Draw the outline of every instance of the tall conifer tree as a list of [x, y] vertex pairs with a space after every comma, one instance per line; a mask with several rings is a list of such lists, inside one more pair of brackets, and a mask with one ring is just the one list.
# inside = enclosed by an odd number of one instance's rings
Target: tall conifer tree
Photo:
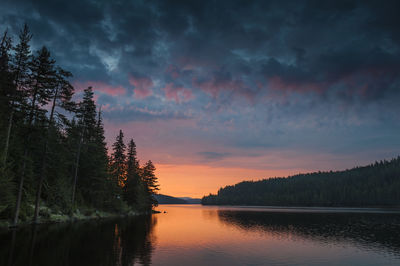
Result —
[[49, 140], [51, 132], [55, 133], [54, 124], [54, 115], [56, 110], [56, 106], [62, 107], [68, 111], [73, 111], [74, 104], [71, 100], [73, 93], [74, 89], [72, 85], [68, 82], [67, 78], [71, 77], [72, 75], [70, 72], [66, 71], [59, 67], [51, 78], [53, 79], [49, 82], [53, 82], [52, 86], [48, 87], [47, 93], [51, 100], [51, 109], [46, 132], [41, 168], [36, 194], [34, 215], [33, 222], [36, 223], [38, 218], [41, 193], [42, 185], [45, 178], [46, 173], [46, 169], [47, 157]]
[[112, 147], [113, 147], [113, 152], [111, 158], [111, 166], [110, 164], [112, 178], [117, 182], [120, 187], [123, 187], [125, 183], [126, 179], [126, 154], [125, 156], [126, 147], [123, 140], [124, 136], [122, 130], [120, 130], [115, 142]]
[[[82, 177], [85, 172], [91, 169], [90, 163], [91, 159], [90, 154], [88, 154], [88, 144], [95, 138], [96, 134], [96, 106], [93, 99], [94, 95], [92, 87], [89, 87], [84, 90], [83, 100], [79, 105], [77, 112], [78, 124], [79, 132], [78, 143], [75, 160], [75, 166], [73, 182], [72, 193], [72, 205], [74, 204], [77, 185], [78, 171], [82, 172]], [[85, 160], [81, 160], [81, 156], [82, 154]], [[84, 166], [89, 165], [89, 168]]]
[[[19, 42], [14, 49], [15, 53], [13, 59], [12, 72], [13, 70], [14, 84], [16, 89], [11, 102], [11, 108], [6, 139], [5, 161], [7, 157], [9, 145], [9, 141], [14, 120], [14, 114], [18, 104], [20, 111], [23, 111], [25, 106], [28, 87], [30, 82], [29, 69], [29, 61], [31, 57], [30, 45], [29, 43], [32, 37], [28, 27], [25, 23], [23, 30], [19, 33]], [[13, 223], [15, 225], [18, 223], [19, 213], [22, 197], [25, 171], [27, 156], [27, 146], [21, 159], [23, 160], [21, 173], [19, 173], [20, 177], [15, 207]]]
[[143, 168], [142, 178], [144, 182], [147, 193], [149, 198], [152, 205], [157, 205], [157, 202], [153, 195], [156, 194], [159, 189], [158, 179], [157, 178], [155, 174], [156, 169], [154, 165], [150, 159], [145, 165]]
[[126, 180], [124, 187], [124, 197], [128, 204], [133, 205], [137, 203], [137, 195], [136, 195], [138, 184], [140, 180], [139, 169], [139, 163], [137, 159], [137, 156], [136, 145], [133, 139], [131, 139], [128, 145], [127, 161]]

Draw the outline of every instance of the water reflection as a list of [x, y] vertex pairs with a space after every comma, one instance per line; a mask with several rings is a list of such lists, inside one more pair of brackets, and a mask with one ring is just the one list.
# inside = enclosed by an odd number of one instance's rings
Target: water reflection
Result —
[[190, 205], [165, 205], [158, 208], [163, 212], [156, 215], [105, 221], [92, 221], [69, 224], [50, 225], [23, 228], [13, 232], [0, 233], [0, 265], [16, 266], [23, 265], [47, 266], [51, 265], [74, 266], [108, 265], [113, 266], [147, 265], [234, 265], [396, 265], [400, 265], [400, 239], [398, 235], [400, 228], [400, 213], [369, 213], [353, 212], [340, 213], [331, 208], [319, 210], [306, 211], [299, 209], [247, 208]]
[[86, 222], [24, 228], [16, 231], [0, 234], [0, 265], [16, 266], [21, 265], [41, 265], [45, 266], [50, 265], [110, 265], [127, 266], [136, 264], [147, 265], [151, 265], [151, 257], [154, 247], [155, 238], [153, 234], [153, 229], [157, 221], [156, 217], [146, 216], [130, 219], [121, 219], [116, 221]]
[[276, 238], [282, 237], [291, 238], [296, 237], [303, 240], [307, 239], [330, 245], [342, 245], [346, 243], [350, 243], [361, 246], [366, 249], [375, 249], [391, 253], [396, 256], [400, 256], [400, 240], [399, 236], [400, 228], [400, 214], [392, 213], [335, 213], [305, 212], [257, 211], [219, 210], [217, 211], [220, 222], [242, 230], [263, 233]]

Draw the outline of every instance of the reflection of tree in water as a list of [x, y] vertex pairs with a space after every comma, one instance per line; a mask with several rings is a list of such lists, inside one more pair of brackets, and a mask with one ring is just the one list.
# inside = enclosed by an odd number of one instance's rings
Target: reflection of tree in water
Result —
[[[156, 221], [152, 216], [141, 216], [139, 217], [122, 219], [115, 221], [98, 221], [82, 222], [71, 224], [48, 225], [40, 226], [34, 230], [29, 227], [19, 229], [13, 237], [13, 232], [0, 234], [0, 265], [11, 265], [15, 266], [24, 265], [36, 265], [47, 266], [51, 265], [86, 266], [94, 265], [99, 266], [108, 266], [113, 265], [124, 266], [128, 266], [136, 264], [149, 265], [151, 262], [151, 257], [154, 243], [154, 239], [152, 231]], [[13, 256], [10, 258], [11, 251]], [[12, 240], [14, 236], [14, 242]]]
[[210, 210], [204, 209], [206, 210], [202, 210], [202, 217], [206, 220], [215, 220], [218, 215], [215, 210]]
[[121, 244], [120, 249], [121, 255], [120, 266], [128, 266], [136, 264], [134, 263], [139, 263], [142, 265], [150, 265], [152, 252], [154, 248], [155, 237], [153, 233], [153, 229], [157, 222], [157, 216], [146, 216], [142, 217], [140, 221], [133, 222], [128, 220], [122, 220], [119, 224], [120, 228], [120, 235], [119, 233]]
[[336, 243], [343, 244], [344, 241], [353, 243], [371, 249], [379, 249], [383, 248], [387, 251], [399, 256], [400, 254], [400, 240], [399, 236], [400, 228], [400, 214], [370, 213], [307, 213], [298, 212], [296, 213], [280, 212], [231, 211], [227, 210], [218, 210], [218, 216], [220, 221], [225, 224], [232, 225], [243, 230], [266, 233], [271, 236], [275, 237], [296, 236], [302, 239], [310, 239], [332, 244]]

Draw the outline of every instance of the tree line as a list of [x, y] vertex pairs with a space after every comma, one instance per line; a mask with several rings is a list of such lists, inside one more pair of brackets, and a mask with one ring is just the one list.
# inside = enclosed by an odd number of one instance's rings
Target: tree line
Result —
[[0, 219], [9, 219], [15, 226], [21, 218], [24, 222], [30, 219], [36, 223], [41, 215], [45, 215], [46, 208], [61, 214], [71, 214], [78, 209], [89, 210], [97, 209], [112, 212], [127, 212], [131, 210], [148, 210], [157, 203], [152, 195], [159, 189], [153, 163], [149, 161], [141, 167], [137, 158], [135, 142], [131, 139], [126, 147], [121, 130], [112, 148], [112, 153], [109, 157], [105, 139], [101, 108], [97, 108], [93, 98], [94, 94], [92, 87], [84, 88], [83, 97], [79, 102], [74, 101], [74, 88], [69, 81], [72, 76], [70, 72], [57, 65], [50, 52], [45, 46], [32, 54], [30, 44], [32, 36], [26, 24], [19, 34], [16, 46], [6, 30], [2, 36], [0, 42], [0, 137], [2, 150], [0, 152]]
[[218, 194], [211, 194], [202, 198], [202, 204], [207, 205], [250, 205], [273, 206], [351, 206], [355, 207], [366, 206], [400, 206], [400, 157], [388, 161], [384, 160], [364, 167], [357, 167], [349, 170], [341, 171], [318, 172], [305, 174], [300, 174], [284, 178], [273, 178], [256, 181], [246, 181], [219, 189]]

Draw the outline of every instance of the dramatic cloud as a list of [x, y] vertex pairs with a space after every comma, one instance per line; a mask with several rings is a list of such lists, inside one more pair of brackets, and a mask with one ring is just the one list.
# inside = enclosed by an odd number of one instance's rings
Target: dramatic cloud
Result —
[[164, 88], [161, 89], [165, 92], [165, 95], [166, 99], [170, 100], [174, 100], [177, 104], [178, 103], [182, 101], [188, 101], [194, 98], [193, 94], [192, 94], [191, 90], [185, 88], [174, 84], [172, 83], [167, 83]]
[[152, 80], [150, 78], [146, 77], [137, 77], [133, 75], [132, 74], [129, 80], [129, 83], [135, 87], [134, 91], [135, 97], [139, 98], [137, 99], [142, 99], [152, 95], [153, 94], [152, 89], [154, 85]]
[[[58, 63], [74, 74], [73, 82], [78, 92], [88, 86], [94, 86], [97, 103], [102, 104], [110, 142], [120, 127], [128, 132], [143, 145], [143, 154], [167, 165], [190, 165], [203, 164], [214, 167], [236, 167], [268, 170], [279, 164], [279, 169], [298, 170], [336, 169], [398, 155], [400, 144], [400, 22], [400, 1], [290, 1], [127, 1], [56, 0], [52, 1], [2, 0], [0, 12], [0, 30], [8, 29], [16, 37], [24, 22], [28, 23], [34, 35], [32, 47], [35, 51], [42, 45], [48, 46]], [[311, 163], [317, 157], [326, 161]], [[261, 176], [243, 176], [243, 178], [260, 178]], [[293, 160], [298, 155], [304, 160]]]
[[127, 91], [126, 89], [121, 86], [116, 86], [108, 85], [107, 83], [95, 81], [89, 81], [81, 82], [77, 81], [72, 84], [77, 92], [82, 91], [86, 88], [88, 87], [92, 87], [94, 91], [99, 92], [113, 96], [115, 96], [124, 95]]

